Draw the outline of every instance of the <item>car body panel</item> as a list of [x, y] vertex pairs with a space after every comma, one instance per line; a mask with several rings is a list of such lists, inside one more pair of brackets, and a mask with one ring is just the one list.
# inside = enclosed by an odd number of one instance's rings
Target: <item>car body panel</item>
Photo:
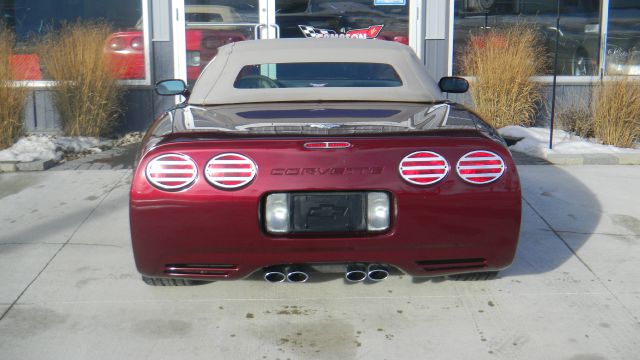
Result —
[[[429, 276], [476, 271], [500, 270], [513, 261], [520, 225], [521, 197], [517, 171], [508, 151], [493, 129], [464, 107], [452, 104], [378, 103], [291, 103], [273, 104], [243, 104], [205, 107], [182, 106], [158, 118], [143, 141], [139, 162], [132, 182], [130, 216], [134, 252], [138, 270], [146, 276], [200, 279], [239, 279], [266, 267], [281, 264], [346, 264], [356, 262], [389, 264], [413, 276]], [[392, 211], [390, 230], [380, 233], [324, 233], [273, 235], [265, 231], [263, 216], [265, 196], [275, 192], [339, 192], [384, 191], [391, 195]], [[196, 182], [185, 190], [169, 192], [158, 189], [146, 181], [144, 169], [151, 159], [166, 153], [184, 154], [194, 160], [199, 170]], [[214, 187], [203, 176], [203, 168], [212, 157], [222, 153], [239, 153], [254, 161], [258, 169], [256, 178], [248, 185], [236, 190], [225, 190]], [[425, 150], [440, 154], [449, 162], [450, 172], [434, 185], [418, 186], [404, 181], [398, 171], [399, 162], [410, 153]], [[455, 164], [464, 155], [475, 150], [487, 150], [499, 155], [505, 161], [506, 171], [497, 181], [484, 185], [465, 183], [456, 173]], [[324, 141], [350, 142], [351, 146], [343, 149], [311, 150], [304, 148], [305, 143]], [[189, 121], [207, 125], [189, 129], [183, 125]], [[346, 127], [317, 127], [321, 124], [351, 124]], [[245, 126], [268, 123], [269, 128]], [[350, 117], [344, 115], [347, 109], [357, 111]], [[296, 116], [280, 116], [288, 110]]]

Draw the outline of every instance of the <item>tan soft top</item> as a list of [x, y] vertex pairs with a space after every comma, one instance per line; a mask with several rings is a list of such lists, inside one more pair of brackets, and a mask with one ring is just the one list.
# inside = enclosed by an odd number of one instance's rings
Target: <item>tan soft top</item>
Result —
[[[197, 81], [188, 102], [195, 105], [213, 105], [268, 102], [313, 101], [383, 101], [406, 102], [427, 102], [443, 100], [443, 96], [433, 79], [428, 75], [424, 66], [409, 47], [395, 42], [357, 39], [336, 38], [332, 39], [284, 39], [241, 41], [218, 48], [218, 54], [204, 70]], [[398, 87], [331, 87], [238, 89], [233, 86], [235, 80], [241, 69], [247, 65], [279, 63], [301, 63], [303, 62], [358, 62], [391, 64], [401, 78], [403, 85]]]

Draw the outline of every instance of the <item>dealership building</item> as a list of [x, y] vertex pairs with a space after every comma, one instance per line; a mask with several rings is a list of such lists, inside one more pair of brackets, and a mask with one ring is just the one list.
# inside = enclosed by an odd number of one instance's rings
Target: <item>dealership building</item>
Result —
[[29, 43], [64, 23], [80, 19], [107, 21], [114, 30], [105, 45], [105, 53], [121, 70], [117, 75], [128, 90], [124, 99], [126, 108], [121, 125], [121, 131], [143, 130], [159, 112], [173, 104], [174, 99], [158, 97], [153, 90], [155, 82], [169, 78], [180, 78], [192, 84], [208, 61], [216, 55], [218, 47], [231, 42], [254, 39], [343, 37], [395, 41], [406, 44], [414, 50], [434, 79], [449, 75], [472, 76], [463, 73], [459, 65], [460, 53], [471, 37], [487, 29], [524, 22], [533, 26], [540, 35], [546, 56], [556, 65], [536, 78], [550, 94], [555, 73], [557, 96], [570, 100], [574, 97], [584, 98], [595, 82], [621, 75], [640, 75], [640, 0], [322, 0], [57, 0], [0, 0], [1, 21], [15, 31], [17, 56], [14, 62], [21, 71], [14, 71], [15, 81], [28, 85], [32, 90], [24, 110], [26, 130], [31, 132], [54, 131], [59, 125], [59, 117], [51, 100], [51, 83]]

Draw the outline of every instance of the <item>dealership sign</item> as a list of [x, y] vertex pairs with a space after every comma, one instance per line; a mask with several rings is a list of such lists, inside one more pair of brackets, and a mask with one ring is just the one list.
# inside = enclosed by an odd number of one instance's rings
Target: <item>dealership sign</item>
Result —
[[306, 38], [345, 38], [368, 39], [376, 39], [384, 26], [385, 25], [376, 25], [360, 29], [352, 29], [345, 32], [338, 32], [334, 30], [326, 29], [321, 29], [306, 25], [298, 25], [300, 29]]

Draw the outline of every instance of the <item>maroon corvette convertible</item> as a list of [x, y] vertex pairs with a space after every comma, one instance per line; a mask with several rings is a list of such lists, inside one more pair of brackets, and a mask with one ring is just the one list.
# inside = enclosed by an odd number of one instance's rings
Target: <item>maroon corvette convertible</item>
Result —
[[304, 282], [318, 272], [338, 272], [349, 282], [380, 281], [396, 271], [419, 277], [453, 275], [462, 279], [487, 279], [512, 263], [518, 239], [521, 211], [519, 176], [509, 152], [495, 130], [475, 114], [443, 97], [443, 92], [465, 92], [469, 85], [464, 79], [448, 77], [435, 84], [410, 48], [393, 42], [346, 39], [285, 39], [238, 42], [221, 47], [217, 56], [206, 68], [190, 92], [181, 80], [164, 80], [155, 86], [160, 95], [182, 95], [188, 100], [160, 116], [152, 125], [143, 140], [130, 194], [131, 233], [136, 264], [146, 283], [153, 285], [185, 285], [223, 279], [240, 279], [259, 271], [269, 282]]

